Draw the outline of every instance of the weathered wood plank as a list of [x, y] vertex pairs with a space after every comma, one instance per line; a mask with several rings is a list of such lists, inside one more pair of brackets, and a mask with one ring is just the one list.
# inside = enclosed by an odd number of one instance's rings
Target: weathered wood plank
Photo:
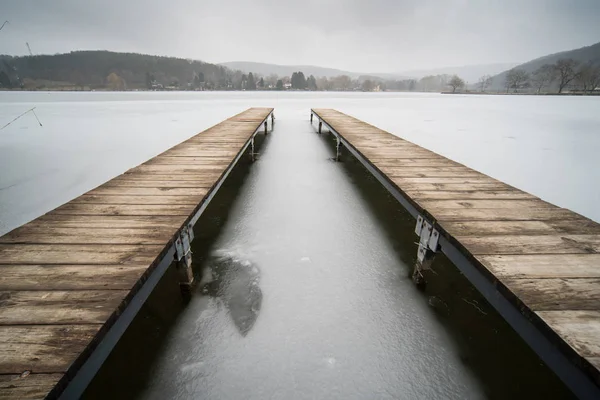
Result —
[[523, 278], [596, 278], [600, 277], [600, 254], [554, 254], [550, 255], [492, 255], [476, 256], [481, 263], [498, 277]]
[[118, 186], [101, 186], [85, 194], [88, 195], [101, 195], [124, 196], [202, 196], [206, 195], [209, 189], [204, 187], [184, 188], [162, 187], [136, 187]]
[[504, 278], [503, 283], [529, 307], [532, 311], [563, 310], [595, 310], [600, 311], [600, 278], [541, 278], [531, 279], [532, 278], [521, 279]]
[[78, 215], [62, 215], [51, 213], [43, 216], [37, 219], [36, 223], [47, 227], [66, 228], [71, 227], [76, 228], [99, 229], [147, 229], [149, 228], [177, 230], [182, 226], [186, 219], [186, 216], [112, 216], [104, 215], [100, 216]]
[[589, 234], [591, 235], [529, 235], [481, 236], [456, 236], [456, 238], [471, 254], [478, 255], [521, 254], [576, 254], [587, 253], [589, 254], [600, 253], [600, 235]]
[[580, 354], [585, 357], [600, 357], [600, 342], [598, 339], [600, 336], [600, 311], [592, 311], [570, 310], [568, 311], [540, 311], [536, 313], [547, 324], [556, 332], [574, 349]]
[[45, 291], [0, 291], [0, 325], [31, 325], [60, 324], [103, 324], [124, 299], [129, 291], [125, 290]]
[[581, 219], [540, 221], [445, 221], [442, 226], [448, 233], [454, 236], [475, 236], [498, 235], [530, 235], [553, 234], [600, 234], [600, 226], [592, 221], [582, 218]]
[[150, 195], [108, 195], [86, 194], [72, 201], [71, 204], [76, 204], [80, 203], [85, 204], [120, 204], [143, 205], [171, 205], [186, 204], [196, 205], [200, 203], [204, 197], [204, 194], [196, 196], [166, 196], [162, 195], [158, 196]]
[[477, 177], [481, 175], [480, 173], [469, 169], [465, 167], [412, 167], [390, 168], [386, 173], [386, 175], [392, 178], [399, 177], [419, 177], [423, 178], [428, 177]]
[[100, 329], [101, 325], [42, 325], [20, 326], [0, 326], [0, 374], [20, 374], [25, 371], [31, 371], [35, 373], [64, 373], [76, 358], [85, 348]]
[[145, 165], [141, 165], [135, 168], [135, 173], [162, 174], [168, 175], [187, 174], [191, 174], [222, 173], [227, 167], [231, 161], [229, 162], [214, 163], [205, 165], [185, 165], [177, 164], [173, 165], [167, 164]]
[[445, 209], [513, 209], [536, 208], [557, 208], [556, 206], [538, 199], [516, 200], [510, 199], [508, 200], [422, 200], [418, 201], [420, 205], [429, 211], [434, 212]]
[[13, 375], [0, 375], [0, 398], [7, 399], [12, 398], [25, 400], [44, 399], [62, 377], [62, 374], [15, 374]]
[[149, 267], [146, 265], [0, 265], [0, 291], [43, 290], [111, 290], [117, 289], [129, 290], [142, 276]]
[[193, 211], [196, 205], [190, 204], [160, 204], [162, 205], [150, 204], [139, 205], [133, 204], [91, 204], [72, 202], [64, 205], [54, 210], [53, 213], [61, 215], [113, 215], [136, 216], [153, 216], [157, 215], [166, 216], [189, 216]]
[[183, 189], [188, 188], [211, 188], [215, 182], [214, 180], [204, 179], [203, 178], [186, 180], [166, 180], [134, 179], [126, 179], [129, 177], [124, 177], [119, 179], [115, 179], [103, 185], [103, 187], [119, 187], [142, 188], [179, 188]]
[[405, 192], [420, 191], [433, 191], [437, 190], [444, 191], [463, 191], [467, 192], [478, 191], [495, 191], [493, 192], [512, 190], [515, 189], [503, 183], [473, 183], [469, 184], [459, 183], [421, 183], [413, 184], [403, 183], [399, 184], [395, 182], [398, 187]]
[[196, 185], [193, 187], [210, 187], [221, 177], [222, 173], [221, 171], [209, 171], [205, 173], [200, 172], [191, 174], [165, 174], [151, 173], [153, 174], [142, 173], [134, 171], [130, 173], [126, 173], [119, 176], [108, 182], [104, 186], [111, 186], [115, 183], [119, 183], [121, 181], [185, 181], [187, 185], [191, 180]]
[[516, 199], [535, 199], [538, 198], [528, 193], [516, 190], [509, 190], [497, 191], [489, 190], [483, 191], [479, 190], [475, 191], [446, 191], [442, 190], [420, 191], [417, 190], [411, 191], [406, 190], [406, 186], [402, 188], [410, 195], [410, 197], [418, 201], [427, 200], [493, 200]]
[[567, 209], [555, 208], [534, 208], [512, 209], [504, 208], [502, 209], [446, 209], [436, 210], [435, 215], [442, 225], [447, 221], [475, 221], [479, 220], [488, 221], [540, 221], [563, 220], [579, 220], [583, 217]]
[[15, 230], [0, 238], [0, 243], [26, 243], [49, 244], [61, 243], [66, 244], [152, 244], [159, 245], [168, 243], [173, 236], [173, 231], [155, 228], [138, 229], [122, 228], [91, 229], [87, 227], [55, 227], [52, 225], [31, 223]]
[[93, 264], [98, 264], [102, 265], [109, 264], [136, 265], [143, 264], [149, 265], [153, 263], [163, 249], [165, 245], [77, 245], [55, 244], [50, 245], [36, 244], [0, 244], [0, 264], [27, 264], [31, 265], [48, 264], [80, 264], [84, 265]]

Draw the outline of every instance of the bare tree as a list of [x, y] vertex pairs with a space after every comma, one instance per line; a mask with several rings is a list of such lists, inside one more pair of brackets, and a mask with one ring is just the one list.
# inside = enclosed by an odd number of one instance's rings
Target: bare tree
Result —
[[481, 77], [480, 77], [477, 84], [480, 90], [480, 92], [484, 92], [486, 88], [487, 87], [491, 86], [493, 79], [490, 75], [485, 75]]
[[525, 70], [521, 69], [516, 69], [512, 68], [514, 69], [509, 70], [505, 78], [505, 85], [508, 93], [509, 88], [513, 88], [516, 93], [518, 89], [525, 87], [528, 82], [529, 78], [529, 74]]
[[531, 81], [538, 94], [540, 93], [544, 86], [551, 84], [556, 78], [556, 70], [554, 66], [549, 64], [545, 64], [533, 72], [532, 76]]
[[581, 66], [578, 70], [576, 74], [575, 81], [581, 89], [585, 92], [590, 92], [594, 91], [596, 87], [600, 85], [600, 66], [595, 66], [591, 63], [586, 63]]
[[465, 83], [463, 79], [462, 79], [457, 75], [453, 75], [449, 81], [448, 80], [448, 85], [453, 88], [452, 93], [456, 93], [456, 89], [459, 89], [465, 86]]
[[369, 79], [368, 79], [364, 81], [361, 86], [362, 86], [362, 90], [367, 92], [372, 91], [374, 90], [377, 85], [377, 83]]
[[576, 69], [578, 65], [578, 62], [572, 59], [559, 59], [554, 66], [555, 70], [557, 74], [559, 81], [559, 88], [558, 93], [561, 93], [564, 88], [572, 81], [576, 78]]
[[349, 76], [345, 75], [341, 75], [336, 77], [332, 78], [334, 89], [339, 90], [350, 90], [352, 87], [352, 80]]

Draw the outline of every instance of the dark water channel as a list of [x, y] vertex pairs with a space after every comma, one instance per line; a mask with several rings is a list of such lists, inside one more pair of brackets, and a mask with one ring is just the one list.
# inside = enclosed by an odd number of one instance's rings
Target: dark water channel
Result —
[[[202, 281], [188, 303], [181, 300], [174, 270], [169, 270], [86, 392], [85, 398], [94, 399], [186, 399], [443, 399], [570, 398], [570, 393], [483, 299], [454, 266], [441, 255], [435, 261], [425, 293], [416, 289], [409, 276], [416, 251], [413, 218], [348, 154], [338, 163], [331, 160], [335, 152], [331, 135], [316, 135], [306, 115], [280, 115], [274, 131], [260, 146], [260, 159], [252, 165], [246, 160], [236, 168], [197, 225], [194, 252], [196, 274]], [[211, 275], [220, 277], [205, 285]]]

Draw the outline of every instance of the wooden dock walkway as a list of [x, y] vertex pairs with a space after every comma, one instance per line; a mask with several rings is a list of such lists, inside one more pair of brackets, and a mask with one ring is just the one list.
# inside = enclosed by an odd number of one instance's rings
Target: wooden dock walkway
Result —
[[[415, 217], [432, 225], [423, 247], [428, 253], [444, 252], [486, 298], [571, 389], [580, 398], [600, 398], [600, 225], [572, 211], [554, 206], [536, 197], [352, 117], [332, 109], [313, 109], [310, 114], [317, 117], [320, 131], [324, 125], [338, 138], [338, 146], [346, 147]], [[436, 230], [439, 235], [438, 246], [428, 246]], [[423, 225], [416, 231], [423, 233]]]
[[193, 239], [191, 228], [237, 161], [249, 147], [254, 148], [254, 134], [264, 129], [266, 134], [268, 118], [273, 110], [269, 108], [252, 108], [220, 123], [58, 208], [0, 238], [0, 399], [54, 398], [60, 395], [66, 398], [76, 398], [82, 392], [162, 275], [183, 248], [186, 252], [182, 262], [187, 260], [187, 243]]

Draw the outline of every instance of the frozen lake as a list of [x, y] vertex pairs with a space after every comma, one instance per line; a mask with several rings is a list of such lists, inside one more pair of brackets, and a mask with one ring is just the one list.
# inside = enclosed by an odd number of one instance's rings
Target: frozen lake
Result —
[[261, 144], [259, 162], [238, 167], [199, 222], [194, 264], [211, 269], [210, 254], [223, 254], [258, 266], [263, 301], [255, 324], [245, 337], [235, 329], [223, 300], [197, 291], [186, 306], [180, 301], [174, 279], [164, 279], [85, 395], [89, 398], [357, 398], [501, 398], [520, 397], [566, 398], [566, 390], [442, 255], [438, 259], [426, 293], [418, 292], [409, 277], [415, 250], [414, 222], [388, 194], [353, 161], [331, 162], [333, 148], [327, 135], [317, 136], [308, 121], [310, 107], [329, 107], [343, 111], [533, 194], [599, 221], [600, 177], [600, 97], [452, 96], [432, 94], [356, 93], [0, 93], [0, 123], [34, 106], [44, 126], [40, 128], [31, 114], [0, 132], [0, 233], [4, 233], [73, 198], [216, 123], [251, 106], [276, 107], [276, 131]]
[[516, 96], [492, 96], [389, 93], [290, 93], [283, 92], [177, 93], [88, 93], [0, 92], [0, 121], [1, 125], [33, 106], [44, 126], [40, 128], [30, 113], [0, 132], [0, 235], [54, 208], [216, 123], [248, 107], [255, 106], [275, 107], [278, 119], [307, 116], [311, 107], [331, 107], [350, 114], [491, 176], [536, 195], [543, 199], [600, 221], [600, 122], [600, 97]]

